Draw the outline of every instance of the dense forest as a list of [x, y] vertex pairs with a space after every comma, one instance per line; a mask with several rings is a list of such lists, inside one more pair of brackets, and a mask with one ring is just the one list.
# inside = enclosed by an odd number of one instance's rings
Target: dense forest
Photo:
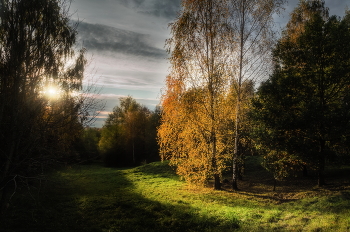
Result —
[[247, 158], [253, 157], [272, 175], [275, 191], [277, 181], [315, 175], [318, 181], [310, 184], [320, 187], [327, 185], [326, 168], [350, 166], [350, 11], [346, 9], [343, 17], [331, 15], [323, 0], [300, 0], [298, 6], [292, 12], [288, 23], [279, 36], [275, 28], [274, 16], [282, 11], [285, 0], [182, 0], [182, 8], [175, 20], [169, 25], [171, 36], [165, 43], [169, 56], [170, 69], [162, 92], [159, 106], [151, 110], [139, 103], [131, 96], [121, 97], [101, 128], [93, 128], [91, 123], [104, 106], [90, 91], [95, 88], [83, 84], [87, 62], [85, 48], [76, 49], [78, 23], [73, 25], [68, 12], [69, 0], [0, 0], [0, 215], [5, 214], [19, 186], [33, 186], [46, 178], [46, 174], [57, 168], [80, 164], [103, 163], [107, 167], [135, 167], [166, 159], [179, 176], [188, 183], [197, 186], [212, 186], [214, 190], [221, 190], [226, 184], [235, 192], [241, 191], [241, 183], [251, 168]]

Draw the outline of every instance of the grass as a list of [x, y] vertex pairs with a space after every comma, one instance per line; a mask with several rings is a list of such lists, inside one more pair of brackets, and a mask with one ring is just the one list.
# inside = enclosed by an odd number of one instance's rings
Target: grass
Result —
[[[0, 231], [134, 231], [283, 231], [350, 231], [350, 185], [345, 176], [340, 184], [335, 184], [324, 188], [310, 187], [310, 182], [314, 179], [304, 179], [305, 185], [296, 186], [297, 182], [290, 181], [279, 183], [276, 193], [271, 191], [273, 183], [268, 173], [259, 167], [257, 160], [252, 159], [244, 181], [240, 182], [241, 191], [233, 192], [228, 189], [221, 191], [214, 191], [210, 188], [197, 188], [189, 186], [178, 178], [166, 163], [154, 163], [134, 168], [124, 169], [106, 168], [99, 165], [85, 165], [61, 170], [51, 174], [49, 180], [40, 188], [40, 192], [32, 190], [31, 198], [26, 189], [18, 190], [0, 226]], [[345, 168], [342, 173], [346, 172]]]

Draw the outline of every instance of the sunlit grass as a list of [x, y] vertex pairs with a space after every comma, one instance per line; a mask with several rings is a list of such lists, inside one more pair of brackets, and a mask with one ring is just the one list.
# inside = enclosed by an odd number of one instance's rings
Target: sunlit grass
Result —
[[60, 171], [51, 175], [51, 180], [41, 190], [40, 201], [35, 201], [18, 194], [18, 203], [14, 203], [7, 217], [7, 231], [39, 231], [188, 231], [350, 231], [350, 190], [330, 192], [317, 196], [309, 191], [300, 192], [300, 199], [282, 202], [271, 197], [277, 194], [270, 191], [254, 194], [243, 190], [239, 192], [223, 191], [214, 191], [208, 188], [197, 188], [189, 186], [178, 178], [167, 164], [158, 162], [131, 169], [121, 169], [107, 168], [97, 165], [86, 165]]

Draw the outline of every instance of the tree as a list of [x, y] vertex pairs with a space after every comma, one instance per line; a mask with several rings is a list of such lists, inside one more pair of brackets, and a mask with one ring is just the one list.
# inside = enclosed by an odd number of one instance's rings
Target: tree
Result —
[[144, 106], [141, 105], [135, 101], [131, 96], [120, 98], [120, 106], [116, 106], [111, 113], [101, 131], [101, 138], [99, 142], [99, 146], [105, 161], [105, 164], [109, 166], [120, 166], [137, 165], [143, 162], [158, 160], [153, 153], [158, 149], [153, 147], [156, 143], [156, 139], [155, 132], [157, 123], [155, 120], [157, 112], [152, 112]]
[[[240, 155], [234, 160], [235, 168], [235, 175], [237, 179], [242, 180], [245, 172], [245, 159], [246, 155], [252, 155], [254, 151], [254, 147], [253, 142], [250, 136], [250, 132], [252, 128], [252, 124], [250, 119], [248, 116], [251, 106], [250, 107], [251, 100], [254, 96], [255, 89], [254, 88], [254, 80], [245, 80], [241, 85], [239, 93], [240, 97], [239, 112], [240, 117], [239, 120], [239, 130], [238, 134], [239, 142], [235, 139], [237, 138], [236, 109], [238, 97], [237, 95], [238, 83], [232, 84], [231, 87], [230, 93], [227, 100], [229, 105], [228, 109], [230, 110], [228, 117], [230, 117], [230, 125], [227, 127], [231, 128], [230, 134], [232, 134], [231, 139], [232, 140], [230, 148], [231, 148], [231, 161], [233, 161], [233, 154], [238, 151]], [[238, 147], [236, 149], [236, 142]]]
[[[223, 167], [220, 166], [223, 149], [221, 148], [219, 130], [225, 119], [224, 115], [225, 110], [221, 96], [228, 92], [228, 86], [227, 63], [230, 57], [228, 47], [229, 39], [231, 31], [228, 24], [229, 14], [226, 0], [207, 0], [203, 1], [183, 0], [182, 5], [182, 11], [174, 23], [170, 23], [172, 38], [166, 41], [169, 54], [170, 52], [171, 73], [167, 79], [167, 87], [162, 98], [163, 111], [159, 137], [162, 158], [170, 158], [171, 162], [177, 165], [179, 173], [196, 173], [196, 178], [201, 175], [200, 180], [204, 180], [206, 176], [210, 175], [214, 177], [214, 189], [220, 189], [220, 177]], [[183, 135], [188, 133], [187, 129], [192, 131], [193, 137]], [[168, 142], [172, 140], [176, 145], [176, 147]], [[180, 135], [182, 140], [177, 140]], [[187, 127], [184, 131], [182, 127]], [[182, 160], [184, 162], [176, 162]]]
[[145, 149], [145, 153], [148, 154], [145, 160], [143, 161], [150, 162], [160, 161], [159, 148], [159, 147], [157, 139], [157, 130], [160, 125], [160, 119], [162, 110], [160, 106], [158, 105], [157, 105], [154, 111], [153, 110], [148, 118], [148, 122], [146, 125], [145, 145], [146, 145]]
[[78, 140], [75, 144], [75, 148], [80, 155], [80, 157], [78, 157], [84, 159], [81, 161], [91, 161], [100, 158], [98, 145], [101, 135], [101, 130], [100, 128], [86, 127]]
[[298, 29], [298, 34], [293, 30], [289, 30], [293, 21], [293, 16], [283, 36], [278, 43], [274, 51], [274, 60], [276, 64], [274, 73], [269, 80], [262, 84], [258, 92], [258, 98], [254, 100], [255, 111], [254, 116], [260, 124], [261, 134], [266, 133], [260, 139], [264, 145], [270, 149], [269, 154], [275, 151], [286, 156], [295, 156], [288, 161], [299, 166], [306, 164], [317, 169], [318, 173], [318, 185], [321, 186], [325, 183], [324, 172], [327, 158], [335, 155], [335, 147], [343, 143], [350, 126], [350, 109], [348, 103], [349, 99], [350, 71], [349, 61], [350, 57], [350, 47], [347, 42], [350, 38], [349, 24], [346, 18], [342, 19], [335, 16], [328, 17], [328, 10], [324, 6], [324, 1], [301, 1], [292, 15], [296, 13], [300, 14], [301, 10], [308, 9], [308, 17]]
[[[73, 47], [76, 41], [76, 25], [71, 25], [68, 10], [68, 3], [63, 0], [0, 0], [0, 138], [1, 142], [0, 157], [0, 188], [2, 192], [0, 201], [1, 209], [7, 200], [8, 192], [11, 185], [15, 188], [17, 181], [31, 175], [35, 176], [38, 170], [42, 171], [47, 163], [54, 158], [57, 148], [67, 148], [61, 145], [71, 144], [72, 139], [82, 128], [79, 121], [86, 116], [80, 110], [83, 102], [73, 97], [71, 92], [80, 90], [86, 62], [83, 49], [76, 56]], [[50, 97], [46, 94], [49, 88], [56, 88], [56, 93], [61, 95], [59, 99]], [[71, 66], [66, 65], [68, 60], [75, 60]], [[66, 100], [64, 104], [60, 99]]]
[[237, 182], [240, 176], [241, 165], [238, 165], [244, 158], [243, 150], [241, 149], [244, 138], [242, 135], [243, 131], [243, 127], [246, 110], [243, 110], [243, 104], [249, 102], [247, 98], [250, 95], [244, 95], [244, 86], [259, 79], [266, 78], [271, 67], [270, 52], [274, 43], [273, 16], [275, 13], [279, 13], [281, 7], [285, 1], [283, 0], [232, 0], [229, 5], [230, 17], [230, 26], [232, 32], [231, 44], [234, 45], [231, 49], [232, 54], [231, 65], [231, 83], [236, 96], [233, 101], [235, 108], [234, 114], [235, 118], [234, 122], [235, 126], [235, 131], [233, 159], [233, 165], [232, 188], [238, 190]]
[[[230, 128], [232, 133], [232, 128], [229, 127], [229, 122], [228, 117], [222, 117], [220, 121], [216, 123], [216, 154], [215, 158], [216, 170], [212, 168], [212, 145], [210, 142], [210, 131], [211, 121], [208, 115], [202, 113], [206, 107], [205, 103], [207, 96], [204, 90], [193, 89], [183, 93], [181, 97], [175, 99], [170, 96], [168, 91], [168, 96], [163, 103], [162, 123], [158, 131], [158, 135], [162, 159], [170, 159], [172, 165], [177, 166], [177, 173], [189, 182], [198, 185], [202, 185], [215, 175], [214, 171], [218, 172], [220, 178], [222, 172], [226, 169], [230, 153], [230, 142], [232, 138], [229, 134]], [[228, 116], [228, 101], [221, 95], [220, 104], [221, 108], [217, 109]]]

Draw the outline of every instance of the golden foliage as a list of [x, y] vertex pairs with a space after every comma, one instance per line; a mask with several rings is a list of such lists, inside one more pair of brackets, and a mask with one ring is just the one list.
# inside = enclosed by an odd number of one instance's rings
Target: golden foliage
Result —
[[[181, 92], [177, 91], [183, 89], [178, 85], [182, 85], [179, 81], [169, 76], [167, 79], [167, 94], [164, 95], [162, 101], [163, 110], [162, 115], [162, 123], [158, 130], [158, 135], [160, 147], [160, 152], [162, 159], [169, 159], [171, 164], [177, 167], [177, 173], [183, 177], [186, 181], [200, 185], [205, 183], [206, 180], [216, 173], [221, 174], [226, 167], [228, 159], [230, 159], [227, 143], [228, 127], [228, 113], [233, 111], [228, 109], [227, 99], [222, 94], [216, 101], [217, 107], [214, 112], [217, 120], [213, 121], [210, 114], [206, 114], [209, 102], [207, 92], [202, 89], [193, 89]], [[215, 139], [215, 155], [213, 155], [213, 139]], [[215, 137], [213, 137], [213, 129], [215, 132]]]
[[285, 37], [288, 36], [291, 42], [296, 42], [296, 40], [305, 29], [305, 23], [310, 20], [316, 12], [321, 14], [324, 19], [328, 18], [329, 14], [329, 9], [325, 6], [325, 2], [322, 0], [304, 0], [299, 2], [297, 8], [295, 8], [291, 14], [291, 18], [288, 23], [287, 26], [286, 30], [284, 31]]

